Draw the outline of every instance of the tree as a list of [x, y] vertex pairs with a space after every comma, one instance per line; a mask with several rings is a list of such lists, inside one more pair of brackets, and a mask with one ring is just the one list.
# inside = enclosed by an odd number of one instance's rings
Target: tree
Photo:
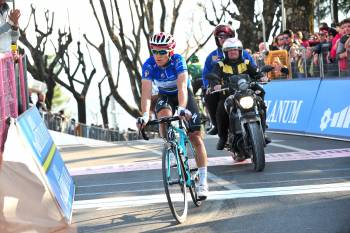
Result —
[[[54, 81], [56, 82], [65, 88], [70, 92], [71, 92], [77, 103], [78, 115], [78, 122], [86, 124], [86, 96], [91, 83], [92, 79], [96, 72], [96, 68], [94, 66], [89, 75], [87, 74], [86, 65], [84, 58], [84, 55], [81, 50], [80, 45], [80, 41], [77, 41], [77, 47], [78, 61], [74, 69], [72, 69], [72, 65], [70, 57], [71, 55], [67, 49], [60, 57], [60, 62], [65, 72], [68, 83], [65, 82], [61, 79], [57, 77], [53, 77]], [[83, 80], [77, 79], [76, 76], [80, 68], [83, 75]]]
[[112, 95], [110, 92], [105, 98], [103, 102], [103, 95], [101, 86], [103, 82], [107, 76], [104, 76], [102, 80], [98, 83], [99, 95], [100, 110], [103, 122], [104, 129], [105, 128], [109, 128], [108, 111], [108, 106]]
[[313, 32], [314, 24], [314, 4], [315, 0], [297, 0], [299, 1], [291, 0], [284, 0], [285, 1], [286, 21], [287, 29], [290, 29], [294, 31], [294, 32], [299, 31], [304, 31]]
[[62, 92], [62, 88], [61, 86], [56, 84], [54, 89], [54, 93], [52, 101], [52, 108], [55, 109], [64, 109], [65, 107], [64, 105], [69, 101], [69, 97], [68, 97]]
[[[256, 0], [238, 1], [240, 0], [233, 0], [231, 1], [226, 1], [226, 3], [222, 3], [219, 8], [212, 0], [211, 6], [205, 9], [207, 22], [208, 21], [211, 25], [215, 26], [221, 23], [227, 22], [231, 25], [235, 21], [240, 21], [240, 27], [236, 30], [238, 34], [240, 39], [246, 48], [257, 49], [259, 42], [263, 41], [262, 26], [262, 18], [255, 13], [255, 6]], [[271, 31], [280, 21], [280, 15], [277, 10], [279, 6], [279, 0], [270, 0], [268, 1], [264, 1], [264, 4], [262, 14], [264, 18], [265, 22], [266, 30], [266, 38], [270, 38], [269, 37], [272, 32], [276, 35], [276, 31]], [[216, 16], [223, 12], [224, 12], [223, 17], [219, 17], [215, 16], [215, 19], [210, 19], [207, 15], [207, 11], [214, 11]], [[273, 24], [273, 20], [276, 14], [277, 20], [275, 24]], [[232, 10], [233, 6], [237, 7], [238, 11]]]
[[[224, 10], [227, 14], [225, 14], [222, 20], [215, 20], [219, 23], [226, 22], [232, 23], [232, 21], [240, 21], [240, 26], [237, 30], [240, 39], [246, 48], [257, 49], [258, 42], [263, 41], [262, 28], [262, 23], [261, 12], [264, 18], [266, 31], [266, 38], [275, 37], [281, 30], [280, 26], [282, 13], [280, 0], [265, 0], [263, 3], [263, 8], [262, 12], [255, 8], [258, 5], [256, 0], [249, 0], [246, 1], [234, 0], [228, 2], [228, 4], [221, 4], [220, 8], [216, 7], [212, 0], [211, 10], [217, 14]], [[295, 31], [301, 30], [304, 31], [309, 31], [313, 26], [314, 0], [284, 0], [286, 12], [287, 27]], [[233, 6], [237, 7], [238, 11], [230, 10]], [[213, 20], [207, 18], [210, 24], [212, 24]]]
[[350, 1], [348, 0], [317, 0], [316, 2], [317, 8], [316, 6], [315, 16], [318, 20], [319, 21], [323, 20], [327, 17], [326, 16], [331, 14], [333, 16], [332, 18], [333, 22], [331, 23], [339, 23], [339, 12], [341, 12], [346, 15], [349, 14], [350, 10]]
[[[51, 37], [53, 33], [54, 13], [50, 14], [49, 10], [45, 12], [46, 29], [42, 30], [39, 27], [37, 21], [36, 9], [31, 4], [31, 16], [29, 19], [28, 24], [25, 28], [20, 30], [20, 37], [19, 39], [23, 44], [29, 50], [32, 61], [27, 60], [27, 68], [32, 77], [37, 80], [46, 83], [47, 87], [46, 100], [46, 104], [49, 110], [51, 109], [53, 94], [54, 96], [54, 89], [56, 84], [54, 80], [58, 77], [61, 72], [63, 67], [59, 63], [60, 58], [68, 48], [68, 47], [72, 41], [72, 36], [70, 31], [68, 32], [58, 30], [58, 43], [56, 48], [55, 46], [55, 54], [51, 56], [47, 54], [47, 44]], [[27, 37], [27, 30], [33, 16], [34, 25], [36, 37], [36, 42], [34, 43], [30, 42]]]

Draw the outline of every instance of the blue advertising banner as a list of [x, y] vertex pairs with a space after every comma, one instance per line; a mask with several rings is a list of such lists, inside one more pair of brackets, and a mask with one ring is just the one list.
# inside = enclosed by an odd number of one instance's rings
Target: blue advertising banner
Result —
[[299, 132], [304, 132], [307, 127], [309, 118], [320, 83], [319, 79], [308, 80], [304, 80], [272, 81], [264, 86], [266, 93], [265, 98], [265, 102], [267, 106], [267, 122], [270, 130], [277, 130]]
[[323, 80], [321, 84], [317, 98], [315, 102], [315, 105], [311, 114], [309, 125], [307, 129], [307, 133], [316, 134], [326, 136], [332, 136], [339, 137], [350, 138], [350, 94], [349, 90], [350, 84], [350, 79], [344, 79], [340, 80], [338, 79], [336, 80]]
[[34, 106], [21, 115], [16, 122], [20, 134], [30, 146], [35, 155], [37, 161], [42, 168], [42, 171], [47, 179], [48, 185], [51, 192], [55, 197], [64, 217], [70, 222], [72, 215], [72, 207], [75, 189], [74, 183], [62, 159], [60, 154], [49, 133], [36, 107]]

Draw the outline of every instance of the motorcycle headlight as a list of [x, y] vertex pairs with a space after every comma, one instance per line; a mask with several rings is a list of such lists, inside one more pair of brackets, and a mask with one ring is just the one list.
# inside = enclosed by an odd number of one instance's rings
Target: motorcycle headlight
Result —
[[254, 99], [250, 96], [244, 96], [246, 97], [242, 97], [239, 101], [240, 106], [244, 109], [249, 109], [253, 107], [254, 103]]

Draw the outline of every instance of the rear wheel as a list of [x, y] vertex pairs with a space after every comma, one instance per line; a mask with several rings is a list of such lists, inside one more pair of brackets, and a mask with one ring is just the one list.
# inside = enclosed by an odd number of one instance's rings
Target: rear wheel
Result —
[[265, 160], [264, 143], [264, 139], [263, 134], [259, 125], [257, 122], [253, 122], [246, 125], [248, 126], [248, 130], [251, 143], [252, 151], [252, 161], [254, 165], [254, 170], [257, 171], [263, 171], [265, 166]]
[[180, 160], [177, 159], [177, 149], [173, 147], [169, 147], [166, 143], [163, 150], [162, 163], [163, 182], [168, 203], [170, 209], [174, 217], [178, 223], [182, 223], [186, 220], [188, 207], [187, 201], [186, 186], [184, 170]]

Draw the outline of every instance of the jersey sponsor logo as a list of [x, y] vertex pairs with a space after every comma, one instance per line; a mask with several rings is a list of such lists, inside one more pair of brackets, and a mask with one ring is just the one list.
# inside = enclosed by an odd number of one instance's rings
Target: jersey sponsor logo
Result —
[[212, 57], [212, 61], [215, 62], [221, 59], [216, 55], [213, 55]]
[[198, 116], [197, 113], [194, 113], [192, 116], [192, 122], [195, 123]]
[[149, 70], [146, 70], [144, 76], [146, 79], [149, 75]]
[[165, 102], [165, 100], [159, 100], [158, 103], [159, 106], [162, 106]]

